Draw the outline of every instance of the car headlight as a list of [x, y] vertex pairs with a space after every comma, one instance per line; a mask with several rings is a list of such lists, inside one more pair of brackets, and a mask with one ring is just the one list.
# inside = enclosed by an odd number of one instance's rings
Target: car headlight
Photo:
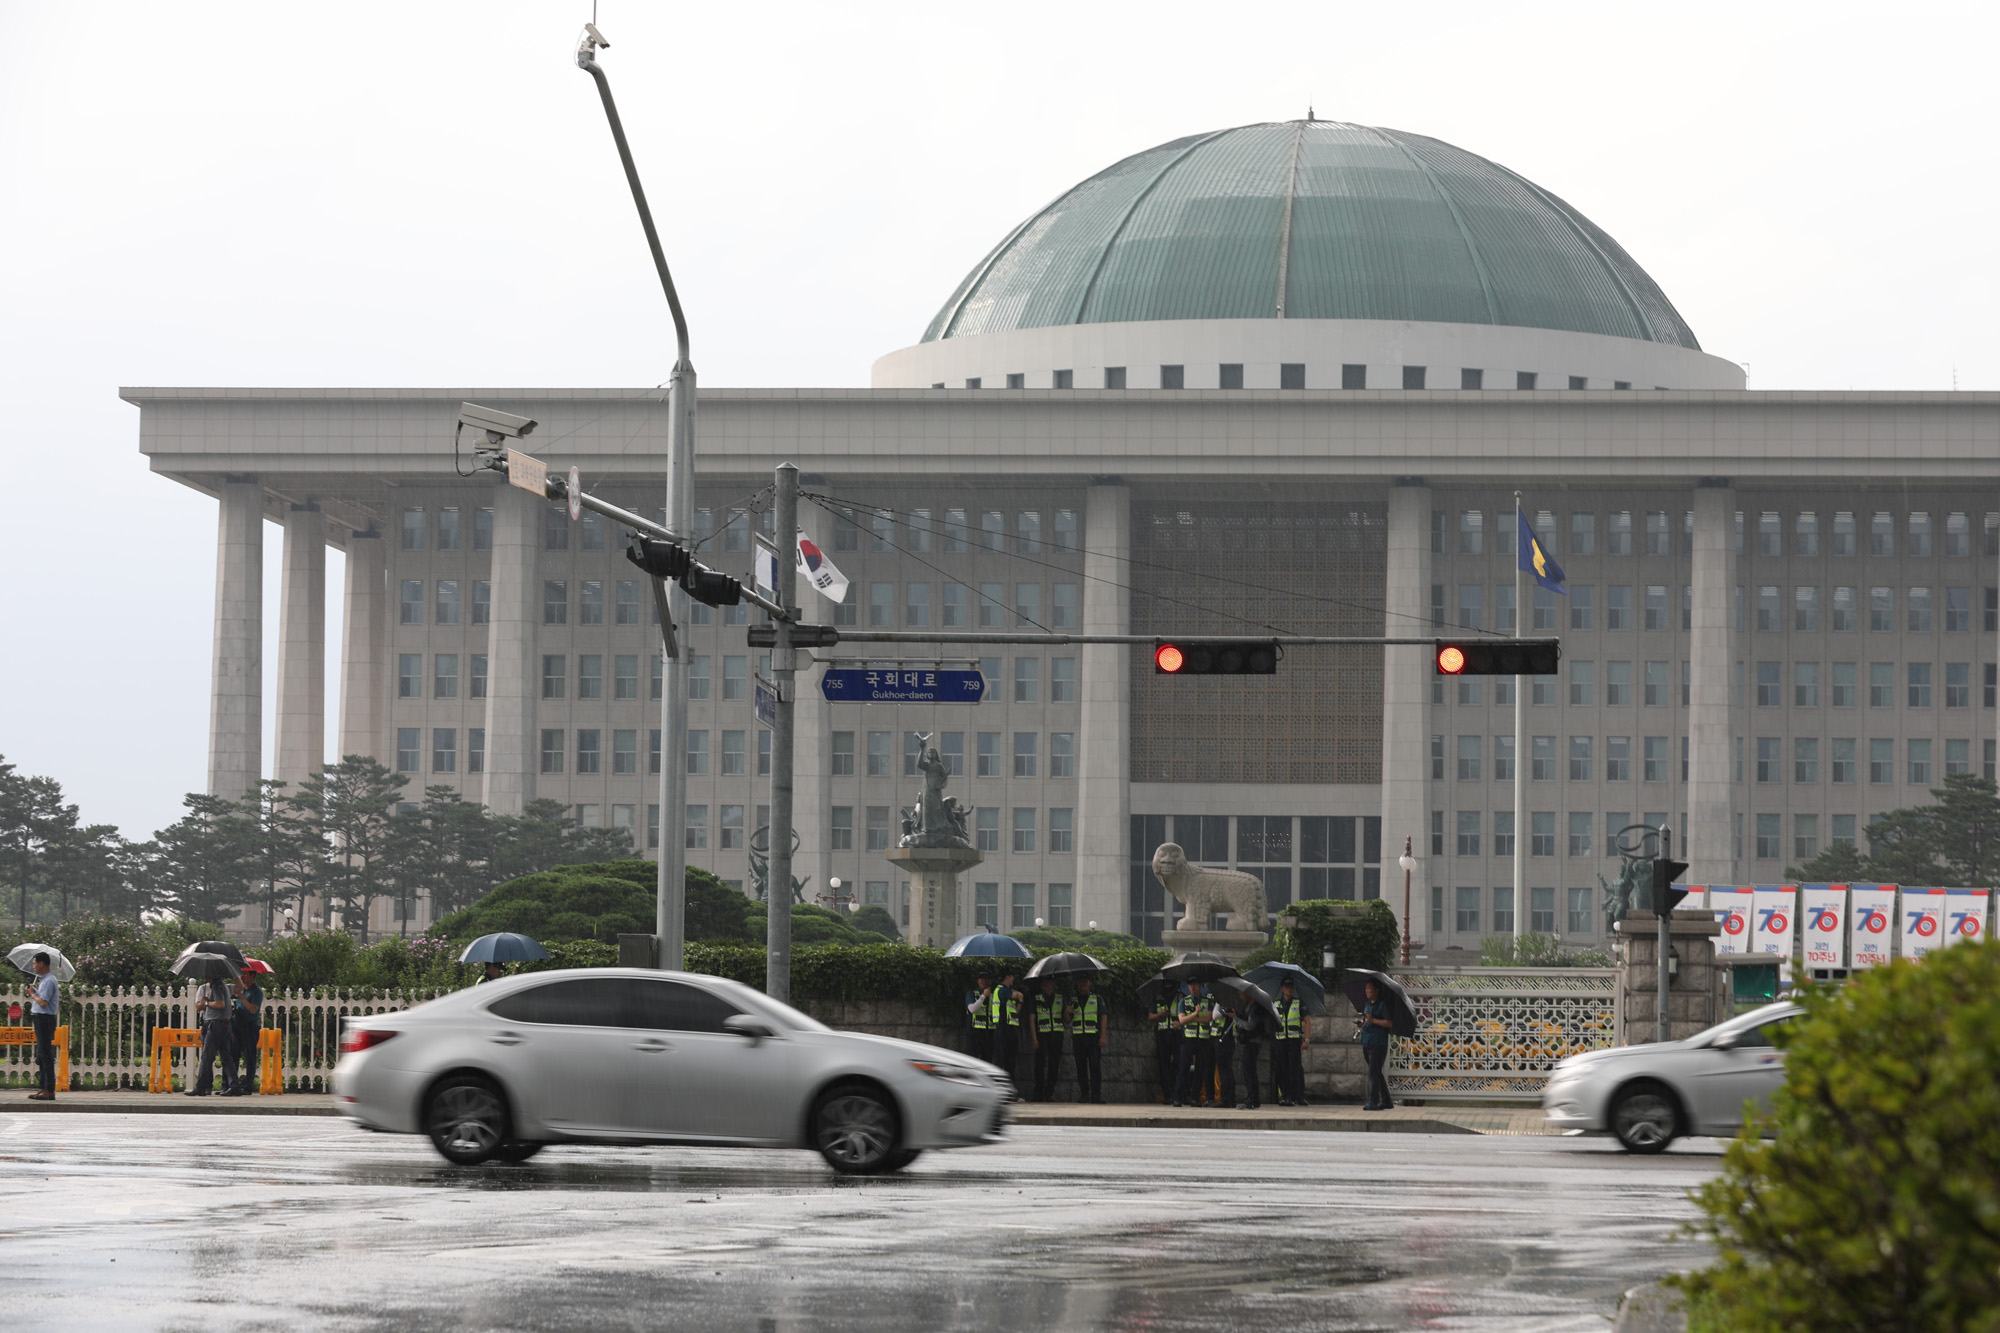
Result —
[[912, 1069], [945, 1081], [973, 1087], [984, 1087], [984, 1082], [975, 1070], [967, 1066], [938, 1062], [912, 1060], [907, 1062]]

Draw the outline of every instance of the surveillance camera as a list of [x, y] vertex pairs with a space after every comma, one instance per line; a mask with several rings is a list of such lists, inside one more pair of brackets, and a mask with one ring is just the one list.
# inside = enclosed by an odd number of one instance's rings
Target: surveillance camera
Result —
[[461, 426], [485, 431], [491, 443], [498, 445], [504, 437], [521, 438], [530, 435], [538, 424], [535, 420], [467, 402], [462, 404], [458, 419]]
[[599, 48], [608, 49], [611, 44], [602, 35], [593, 23], [585, 23], [584, 27], [590, 38]]

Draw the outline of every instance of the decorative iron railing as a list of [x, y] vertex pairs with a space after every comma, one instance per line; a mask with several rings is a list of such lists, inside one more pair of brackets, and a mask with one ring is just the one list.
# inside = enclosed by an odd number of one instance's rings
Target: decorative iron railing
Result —
[[[152, 1034], [154, 1028], [187, 1028], [193, 1025], [193, 986], [118, 988], [66, 986], [61, 997], [60, 1018], [69, 1027], [71, 1084], [77, 1089], [146, 1089], [150, 1070]], [[343, 1018], [404, 1010], [448, 992], [442, 990], [325, 988], [314, 991], [266, 991], [260, 1026], [282, 1030], [281, 1070], [287, 1092], [324, 1092], [338, 1055], [341, 1024]], [[0, 1087], [30, 1086], [36, 1078], [33, 1047], [0, 1047]], [[185, 1050], [176, 1061], [177, 1084], [190, 1085], [199, 1053]]]
[[1408, 970], [1394, 974], [1408, 993], [1416, 1014], [1417, 1031], [1414, 1038], [1393, 1040], [1388, 1075], [1393, 1093], [1432, 1100], [1459, 1098], [1507, 1099], [1538, 1097], [1553, 1064], [1565, 1056], [1616, 1044], [1620, 998], [1615, 969], [1573, 968], [1464, 968], [1449, 970]]

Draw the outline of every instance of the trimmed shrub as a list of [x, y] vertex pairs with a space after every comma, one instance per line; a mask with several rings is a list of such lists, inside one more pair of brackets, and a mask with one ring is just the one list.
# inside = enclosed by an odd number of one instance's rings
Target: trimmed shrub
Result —
[[167, 939], [127, 919], [87, 914], [72, 917], [42, 934], [39, 927], [27, 937], [55, 946], [77, 968], [76, 983], [114, 987], [175, 984], [176, 979], [166, 970], [181, 946], [176, 944], [169, 948]]
[[893, 915], [884, 907], [878, 904], [868, 904], [859, 908], [848, 918], [849, 922], [857, 931], [880, 935], [888, 942], [898, 942], [901, 938], [901, 931]]
[[1145, 948], [1144, 942], [1135, 936], [1119, 932], [1061, 927], [1030, 927], [1007, 932], [1031, 949], [1042, 952], [1073, 951], [1085, 952], [1102, 959], [1102, 954], [1123, 949]]
[[[516, 878], [498, 886], [476, 904], [440, 919], [430, 933], [461, 940], [501, 931], [524, 933], [544, 944], [568, 940], [593, 940], [614, 945], [620, 933], [651, 933], [656, 915], [657, 869], [651, 861], [631, 860], [562, 867]], [[748, 901], [707, 871], [691, 867], [686, 870], [688, 933], [733, 929]]]
[[1777, 1039], [1787, 1048], [1786, 1082], [1725, 1152], [1721, 1173], [1694, 1194], [1720, 1256], [1714, 1265], [1675, 1282], [1695, 1303], [1712, 1302], [1735, 1333], [1767, 1333], [1808, 1328], [1820, 1333], [2000, 1331], [2000, 944], [1956, 944], [1922, 959], [1868, 970], [1845, 985], [1816, 988], [1804, 997], [1806, 1015]]
[[1281, 909], [1282, 914], [1294, 917], [1296, 925], [1277, 929], [1274, 941], [1281, 951], [1281, 960], [1318, 974], [1324, 949], [1331, 943], [1340, 971], [1351, 967], [1380, 971], [1385, 970], [1397, 959], [1400, 940], [1400, 922], [1387, 902], [1376, 898], [1360, 905], [1340, 900], [1305, 900]]
[[270, 941], [256, 954], [273, 969], [274, 975], [268, 984], [288, 989], [310, 990], [316, 987], [347, 984], [358, 949], [352, 936], [340, 931], [311, 931], [296, 936]]

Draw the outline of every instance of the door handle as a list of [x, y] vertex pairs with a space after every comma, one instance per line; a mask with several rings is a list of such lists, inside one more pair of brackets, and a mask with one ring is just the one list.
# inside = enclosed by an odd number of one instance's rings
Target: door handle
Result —
[[519, 1044], [524, 1040], [519, 1034], [509, 1031], [502, 1031], [491, 1035], [490, 1040], [494, 1043], [509, 1046]]
[[650, 1038], [631, 1042], [632, 1049], [643, 1052], [653, 1053], [671, 1051], [673, 1048], [671, 1044], [657, 1038]]

